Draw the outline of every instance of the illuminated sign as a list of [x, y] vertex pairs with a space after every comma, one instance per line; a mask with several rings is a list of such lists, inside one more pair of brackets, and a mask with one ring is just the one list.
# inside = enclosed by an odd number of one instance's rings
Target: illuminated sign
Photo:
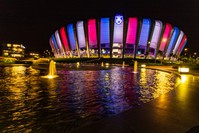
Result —
[[119, 15], [115, 16], [115, 23], [119, 25], [120, 24], [123, 22], [123, 16]]

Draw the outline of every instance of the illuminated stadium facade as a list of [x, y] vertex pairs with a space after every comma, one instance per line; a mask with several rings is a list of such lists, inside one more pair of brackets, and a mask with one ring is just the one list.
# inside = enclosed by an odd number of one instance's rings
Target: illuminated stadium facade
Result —
[[85, 21], [78, 21], [75, 23], [71, 23], [59, 29], [50, 37], [49, 42], [55, 57], [58, 58], [81, 58], [85, 57], [92, 58], [100, 57], [109, 58], [142, 58], [146, 56], [149, 58], [160, 58], [169, 59], [169, 57], [178, 57], [182, 51], [187, 42], [187, 38], [183, 31], [182, 32], [179, 28], [168, 23], [164, 23], [159, 20], [152, 20], [149, 18], [145, 18], [139, 19], [136, 17], [131, 17], [125, 18], [121, 15], [117, 15], [113, 18], [107, 17], [96, 19], [89, 19]]

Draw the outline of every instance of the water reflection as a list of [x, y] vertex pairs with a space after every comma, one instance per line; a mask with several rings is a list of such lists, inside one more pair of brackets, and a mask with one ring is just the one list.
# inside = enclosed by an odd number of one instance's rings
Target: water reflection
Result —
[[100, 119], [107, 116], [111, 116], [139, 105], [147, 102], [173, 89], [178, 82], [178, 77], [172, 74], [167, 73], [154, 70], [149, 70], [144, 68], [138, 69], [136, 74], [132, 73], [133, 68], [125, 67], [126, 68], [116, 67], [110, 70], [86, 71], [76, 71], [58, 70], [57, 73], [60, 77], [53, 79], [45, 79], [40, 77], [46, 73], [31, 68], [31, 67], [18, 66], [16, 67], [0, 67], [0, 92], [1, 96], [0, 111], [1, 114], [0, 119], [0, 130], [6, 132], [12, 132], [16, 131], [20, 132], [43, 131], [50, 131], [57, 128], [68, 131], [82, 124]]

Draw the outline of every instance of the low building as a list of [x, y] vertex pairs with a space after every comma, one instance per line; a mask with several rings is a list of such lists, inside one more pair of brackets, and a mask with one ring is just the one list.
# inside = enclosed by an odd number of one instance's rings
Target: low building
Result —
[[18, 44], [4, 43], [6, 44], [2, 44], [2, 56], [5, 57], [9, 57], [20, 58], [24, 57], [25, 53], [25, 46], [22, 44]]

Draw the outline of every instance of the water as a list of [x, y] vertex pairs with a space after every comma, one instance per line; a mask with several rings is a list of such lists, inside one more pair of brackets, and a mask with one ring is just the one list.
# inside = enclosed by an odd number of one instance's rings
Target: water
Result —
[[41, 76], [45, 75], [49, 72], [36, 70], [30, 67], [18, 66], [12, 67], [0, 67], [0, 132], [36, 132], [69, 131], [82, 125], [90, 123], [101, 119], [105, 117], [110, 117], [145, 103], [173, 89], [178, 84], [179, 78], [175, 75], [168, 73], [154, 70], [144, 69], [138, 69], [136, 74], [133, 73], [133, 68], [125, 67], [126, 68], [118, 67], [114, 67], [109, 70], [91, 70], [77, 71], [57, 70], [57, 74], [59, 77], [51, 79], [42, 78]]

